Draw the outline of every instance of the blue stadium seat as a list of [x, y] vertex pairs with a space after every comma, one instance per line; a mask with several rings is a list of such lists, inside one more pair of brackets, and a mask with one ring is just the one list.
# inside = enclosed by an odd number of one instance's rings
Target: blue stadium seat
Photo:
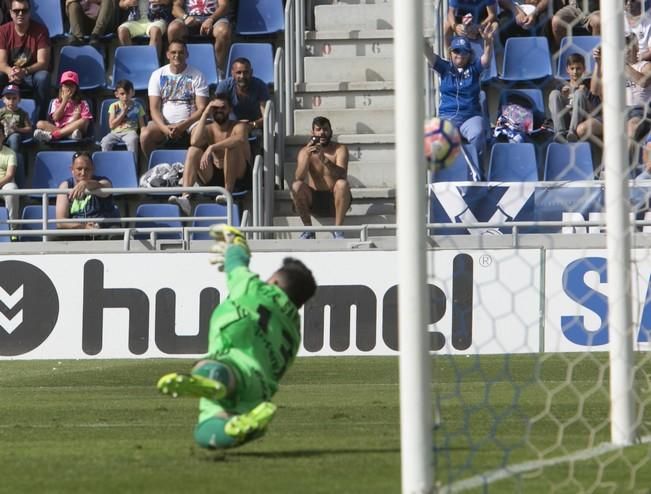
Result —
[[545, 161], [543, 180], [593, 180], [594, 174], [590, 145], [586, 142], [561, 144], [553, 142], [548, 145]]
[[566, 62], [569, 55], [574, 53], [578, 53], [584, 56], [586, 64], [586, 75], [593, 72], [595, 62], [591, 51], [601, 43], [601, 36], [574, 36], [572, 37], [564, 37], [561, 41], [558, 60], [556, 67], [556, 77], [567, 80], [569, 79], [566, 69]]
[[479, 162], [475, 146], [463, 145], [466, 155], [460, 152], [452, 165], [432, 173], [431, 182], [438, 182], [470, 181], [474, 181], [473, 175], [466, 160], [466, 156], [469, 158], [477, 171]]
[[104, 88], [106, 84], [104, 59], [96, 49], [89, 45], [83, 46], [74, 46], [66, 45], [61, 48], [59, 68], [57, 78], [58, 81], [62, 73], [68, 70], [72, 70], [78, 73], [80, 82], [79, 87], [82, 91], [94, 90]]
[[[96, 144], [99, 146], [102, 138], [110, 132], [108, 112], [109, 106], [118, 100], [115, 98], [108, 98], [101, 101], [99, 114], [97, 120], [97, 130], [96, 134], [97, 138]], [[113, 150], [126, 149], [126, 145], [122, 144], [118, 144]], [[144, 101], [140, 98], [133, 98], [140, 102], [145, 110], [146, 111], [147, 107]], [[146, 115], [144, 120], [147, 121]]]
[[509, 101], [508, 98], [513, 95], [524, 94], [535, 104], [535, 109], [544, 114], [545, 112], [545, 105], [542, 91], [539, 89], [532, 89], [510, 88], [507, 90], [501, 91], [498, 106], [498, 115], [501, 110], [501, 108]]
[[187, 149], [156, 149], [151, 153], [148, 164], [148, 170], [155, 166], [159, 164], [164, 163], [172, 164], [176, 162], [184, 163], [187, 152]]
[[41, 151], [36, 154], [34, 166], [31, 188], [58, 188], [60, 184], [71, 176], [71, 172], [70, 168], [75, 151]]
[[65, 36], [65, 32], [62, 8], [62, 2], [54, 0], [32, 0], [31, 3], [32, 12], [31, 13], [34, 20], [46, 26], [49, 32], [50, 38], [57, 38]]
[[284, 9], [282, 0], [239, 0], [237, 12], [236, 34], [243, 36], [267, 35], [279, 33], [284, 31]]
[[[214, 203], [201, 203], [196, 206], [194, 212], [194, 216], [199, 217], [216, 217], [223, 216], [224, 220], [196, 220], [192, 223], [194, 227], [208, 227], [214, 224], [222, 223], [226, 223], [227, 206]], [[192, 232], [191, 236], [192, 240], [210, 240], [211, 238], [208, 231], [203, 232]], [[240, 216], [238, 207], [235, 203], [233, 206], [232, 219], [232, 226], [240, 226]]]
[[129, 151], [107, 151], [105, 152], [99, 151], [92, 154], [92, 157], [95, 169], [95, 174], [99, 176], [104, 176], [110, 178], [113, 188], [138, 188], [138, 181], [136, 173], [136, 165], [134, 155]]
[[500, 78], [505, 81], [516, 82], [529, 82], [548, 78], [552, 76], [551, 57], [547, 39], [544, 37], [514, 37], [507, 39], [504, 50], [502, 74]]
[[[161, 220], [157, 218], [172, 217], [180, 217], [180, 211], [177, 205], [171, 204], [140, 204], [136, 210], [136, 218], [151, 218], [151, 221], [136, 223], [136, 227], [143, 228], [168, 227], [173, 228], [178, 228], [182, 227], [181, 221], [171, 220]], [[171, 232], [169, 233], [161, 233], [157, 234], [157, 239], [182, 239], [182, 232]], [[133, 238], [140, 239], [147, 239], [151, 236], [147, 233], [139, 233]]]
[[245, 57], [250, 61], [253, 71], [253, 75], [268, 84], [274, 84], [274, 57], [272, 45], [269, 43], [233, 43], [230, 49], [227, 66], [230, 70], [233, 61], [240, 57]]
[[496, 143], [492, 148], [490, 157], [488, 177], [488, 181], [509, 182], [515, 182], [538, 181], [538, 176], [536, 158], [534, 145], [530, 143]]
[[147, 90], [151, 73], [159, 68], [159, 62], [155, 47], [148, 45], [131, 45], [129, 46], [118, 46], [115, 51], [112, 75], [112, 83], [109, 89], [114, 89], [114, 85], [118, 80], [127, 79], [132, 82], [136, 91], [143, 91]]
[[[485, 69], [482, 73], [481, 78], [481, 83], [487, 83], [497, 78], [498, 77], [497, 68], [497, 64], [495, 54], [495, 50], [493, 49], [491, 54], [491, 58], [489, 67]], [[475, 59], [479, 59], [483, 53], [483, 42], [479, 42], [471, 41], [471, 47], [472, 47]]]
[[[8, 219], [8, 210], [4, 207], [0, 207], [0, 231], [10, 231], [9, 224], [7, 223]], [[0, 243], [4, 243], [11, 242], [11, 239], [9, 235], [0, 235]]]
[[[40, 220], [43, 218], [41, 205], [28, 205], [23, 208], [22, 215], [22, 220]], [[42, 230], [42, 223], [26, 223], [20, 225], [20, 229], [25, 230]], [[53, 205], [48, 205], [48, 220], [56, 218], [56, 207]], [[43, 237], [31, 235], [33, 236], [21, 236], [20, 241], [41, 241]], [[48, 222], [46, 230], [56, 230], [56, 224]]]
[[191, 43], [187, 45], [189, 55], [188, 58], [188, 63], [200, 68], [206, 79], [207, 84], [213, 89], [219, 81], [218, 69], [216, 63], [214, 47], [211, 43]]

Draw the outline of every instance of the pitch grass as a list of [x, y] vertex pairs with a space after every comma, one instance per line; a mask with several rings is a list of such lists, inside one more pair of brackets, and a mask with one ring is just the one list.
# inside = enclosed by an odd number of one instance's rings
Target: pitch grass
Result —
[[[265, 438], [227, 452], [208, 452], [192, 445], [192, 432], [197, 411], [195, 399], [172, 399], [158, 394], [153, 385], [162, 373], [187, 369], [191, 363], [185, 360], [0, 361], [0, 493], [238, 493], [395, 493], [400, 491], [398, 358], [300, 358], [288, 374], [275, 400], [280, 409]], [[444, 485], [510, 464], [556, 457], [605, 442], [609, 436], [606, 357], [593, 354], [586, 357], [575, 356], [437, 357], [433, 360], [435, 387], [440, 398], [443, 419], [441, 427], [434, 433], [436, 480]], [[470, 492], [648, 492], [651, 485], [651, 447], [640, 445], [587, 460], [538, 470]], [[649, 434], [648, 413], [641, 429]], [[649, 363], [639, 364], [649, 374]], [[641, 376], [640, 387], [649, 385]]]

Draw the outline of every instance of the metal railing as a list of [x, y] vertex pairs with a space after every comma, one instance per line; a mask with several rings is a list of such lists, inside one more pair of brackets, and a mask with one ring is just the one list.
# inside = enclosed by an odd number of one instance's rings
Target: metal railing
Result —
[[284, 158], [286, 123], [285, 119], [286, 103], [285, 101], [287, 96], [285, 90], [285, 53], [283, 48], [277, 48], [274, 60], [274, 82], [275, 92], [274, 96], [276, 116], [274, 129], [276, 138], [275, 151], [276, 185], [281, 191], [284, 187]]
[[274, 205], [274, 187], [276, 179], [276, 159], [274, 146], [275, 142], [275, 127], [276, 123], [274, 102], [270, 100], [266, 103], [263, 114], [263, 182], [262, 186], [263, 194], [263, 208], [260, 225], [271, 225], [273, 221]]

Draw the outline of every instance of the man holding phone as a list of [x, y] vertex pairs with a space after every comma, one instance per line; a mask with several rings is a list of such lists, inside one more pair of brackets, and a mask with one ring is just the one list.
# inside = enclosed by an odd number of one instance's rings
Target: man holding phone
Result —
[[[297, 166], [292, 187], [292, 197], [295, 209], [305, 226], [312, 226], [311, 210], [321, 214], [335, 217], [335, 226], [343, 225], [345, 215], [350, 207], [352, 198], [347, 176], [349, 152], [347, 147], [332, 140], [332, 129], [330, 121], [323, 116], [313, 118], [310, 141], [299, 151], [297, 159]], [[305, 231], [300, 235], [300, 239], [315, 239], [315, 232]], [[333, 231], [333, 239], [343, 239], [344, 235], [342, 231]]]

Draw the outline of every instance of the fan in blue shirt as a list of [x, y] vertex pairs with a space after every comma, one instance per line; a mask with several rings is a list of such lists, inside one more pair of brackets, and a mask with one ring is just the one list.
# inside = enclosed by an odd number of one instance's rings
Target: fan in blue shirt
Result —
[[425, 54], [430, 63], [440, 76], [440, 102], [438, 116], [454, 122], [463, 137], [476, 149], [481, 161], [486, 145], [486, 122], [481, 112], [480, 99], [480, 80], [482, 70], [489, 66], [492, 54], [492, 44], [494, 31], [489, 28], [479, 30], [484, 42], [484, 50], [479, 60], [474, 60], [474, 54], [470, 43], [466, 37], [453, 37], [450, 47], [450, 61], [443, 59], [434, 53], [430, 45], [426, 43]]

